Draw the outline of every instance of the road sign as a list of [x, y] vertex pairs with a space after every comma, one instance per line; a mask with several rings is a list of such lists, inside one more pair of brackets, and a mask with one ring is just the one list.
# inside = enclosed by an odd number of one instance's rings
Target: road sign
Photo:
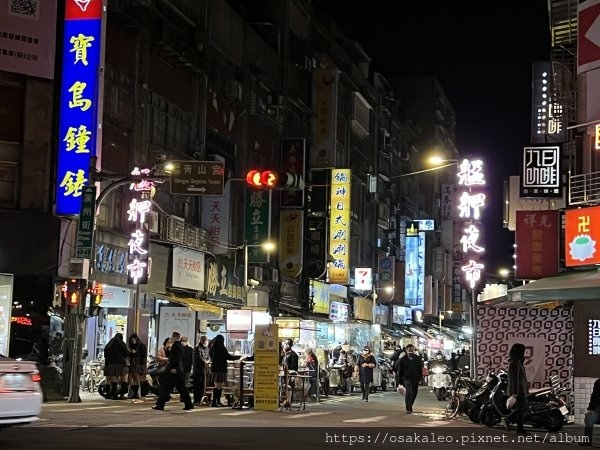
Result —
[[222, 196], [224, 191], [224, 162], [220, 161], [175, 161], [172, 163], [174, 167], [171, 173], [171, 193], [181, 195], [194, 195], [217, 196]]
[[600, 66], [600, 0], [589, 0], [579, 4], [578, 19], [578, 42], [577, 51], [578, 49], [577, 74], [582, 73], [596, 68]]

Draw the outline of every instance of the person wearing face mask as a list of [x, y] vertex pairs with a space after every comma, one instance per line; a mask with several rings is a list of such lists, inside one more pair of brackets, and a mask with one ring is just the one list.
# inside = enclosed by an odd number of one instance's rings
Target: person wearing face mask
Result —
[[186, 336], [182, 336], [180, 340], [182, 348], [182, 362], [184, 373], [184, 379], [186, 387], [189, 385], [193, 363], [193, 349], [189, 345], [188, 339]]
[[376, 366], [376, 362], [375, 358], [372, 354], [369, 347], [365, 346], [362, 353], [358, 358], [356, 363], [355, 370], [359, 375], [359, 380], [362, 393], [362, 402], [368, 402], [368, 398], [370, 389], [370, 385], [373, 381], [373, 370]]
[[283, 365], [287, 367], [288, 371], [293, 371], [298, 372], [298, 364], [299, 358], [297, 353], [292, 349], [293, 342], [291, 339], [287, 339], [284, 341], [283, 348], [284, 353], [283, 358]]
[[410, 344], [406, 346], [406, 356], [400, 359], [396, 376], [396, 381], [399, 386], [403, 386], [406, 391], [405, 398], [405, 402], [407, 414], [412, 414], [413, 410], [413, 405], [418, 392], [418, 386], [422, 376], [423, 361], [419, 355], [415, 353], [414, 345]]
[[196, 406], [200, 404], [205, 392], [205, 372], [207, 369], [207, 365], [210, 360], [208, 345], [208, 339], [206, 335], [202, 335], [198, 341], [198, 345], [194, 348], [193, 355], [193, 402]]

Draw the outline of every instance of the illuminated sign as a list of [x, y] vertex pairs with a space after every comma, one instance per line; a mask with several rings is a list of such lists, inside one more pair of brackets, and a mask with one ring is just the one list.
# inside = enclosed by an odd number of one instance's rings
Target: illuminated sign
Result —
[[142, 178], [151, 174], [150, 169], [143, 169], [135, 168], [130, 174], [134, 176], [143, 177], [138, 181], [130, 184], [130, 190], [136, 194], [129, 204], [128, 215], [127, 221], [130, 226], [130, 239], [128, 243], [128, 263], [126, 267], [128, 276], [128, 284], [147, 284], [149, 271], [148, 214], [151, 210], [152, 203], [150, 199], [151, 192], [154, 186], [151, 180]]
[[598, 150], [600, 149], [600, 124], [596, 124], [595, 127], [595, 142], [594, 147], [597, 151]]
[[560, 70], [560, 68], [556, 69], [550, 61], [535, 61], [533, 65], [532, 102], [532, 125], [531, 142], [538, 144], [550, 142], [565, 142], [568, 138], [568, 131], [565, 123], [566, 119], [563, 105], [557, 97], [556, 90], [553, 90], [553, 79], [556, 77], [560, 78], [562, 74], [553, 72]]
[[101, 55], [102, 0], [90, 0], [86, 2], [73, 0], [68, 0], [66, 4], [62, 55], [59, 120], [58, 149], [58, 160], [56, 180], [56, 215], [77, 215], [80, 211], [82, 190], [85, 185], [90, 183], [90, 158], [96, 154], [97, 134], [100, 130], [98, 112], [98, 91]]
[[11, 317], [11, 322], [14, 323], [25, 326], [32, 326], [32, 322], [30, 318], [26, 317], [13, 317], [15, 316]]
[[329, 282], [332, 284], [349, 284], [350, 236], [350, 216], [351, 194], [351, 169], [332, 169], [331, 174], [331, 193], [330, 216], [330, 232], [329, 253], [334, 258], [329, 267]]
[[561, 155], [559, 146], [542, 146], [538, 147], [525, 147], [523, 155], [523, 163], [520, 194], [521, 197], [545, 198], [562, 197], [561, 176], [560, 170]]
[[588, 321], [588, 355], [600, 355], [600, 320], [590, 319]]
[[424, 309], [425, 287], [425, 239], [426, 237], [424, 232], [419, 232], [417, 236], [411, 237], [407, 236], [406, 240], [405, 261], [405, 304], [407, 306], [411, 306], [416, 309]]
[[435, 231], [435, 220], [431, 219], [419, 219], [418, 221], [417, 219], [418, 225], [419, 232], [420, 231]]
[[354, 288], [357, 290], [372, 290], [372, 268], [355, 268], [354, 275], [355, 284]]
[[465, 189], [458, 196], [459, 201], [458, 208], [458, 217], [464, 225], [463, 231], [460, 241], [461, 248], [464, 259], [461, 269], [465, 280], [472, 290], [481, 279], [481, 273], [484, 269], [485, 265], [472, 258], [481, 254], [486, 250], [479, 241], [480, 237], [480, 227], [477, 222], [481, 220], [481, 210], [485, 205], [486, 195], [478, 190], [480, 187], [485, 185], [485, 178], [483, 170], [483, 162], [480, 160], [469, 160], [465, 159], [459, 164], [458, 179], [459, 188]]
[[598, 249], [600, 238], [600, 206], [567, 210], [565, 214], [565, 262], [566, 266], [583, 266], [596, 264], [600, 264], [600, 252]]

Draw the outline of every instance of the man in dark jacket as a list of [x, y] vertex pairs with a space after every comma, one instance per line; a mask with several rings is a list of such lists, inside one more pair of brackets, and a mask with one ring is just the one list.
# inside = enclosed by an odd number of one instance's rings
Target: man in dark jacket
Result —
[[397, 385], [404, 386], [406, 390], [405, 399], [406, 410], [408, 414], [411, 414], [413, 410], [413, 405], [417, 395], [419, 383], [422, 377], [423, 362], [420, 356], [415, 353], [414, 345], [410, 344], [406, 346], [406, 356], [402, 357], [398, 364], [398, 370], [396, 376]]
[[292, 339], [286, 339], [284, 342], [284, 350], [283, 363], [289, 371], [298, 371], [298, 364], [299, 358], [297, 353], [292, 349], [293, 343]]
[[600, 418], [600, 378], [595, 381], [587, 410], [585, 414], [584, 424], [585, 424], [584, 434], [587, 438], [586, 442], [581, 442], [580, 446], [592, 446], [593, 438], [593, 425], [597, 424]]
[[184, 359], [184, 350], [180, 340], [180, 333], [173, 331], [172, 336], [173, 344], [169, 356], [169, 360], [166, 367], [167, 375], [165, 385], [156, 403], [152, 408], [155, 410], [164, 410], [165, 403], [167, 402], [173, 387], [176, 387], [185, 405], [184, 410], [189, 410], [194, 409], [189, 393], [185, 384]]
[[205, 392], [204, 388], [205, 380], [205, 375], [208, 375], [207, 366], [210, 360], [208, 344], [208, 340], [206, 335], [202, 335], [199, 340], [197, 345], [194, 349], [193, 354], [193, 384], [194, 404], [200, 404]]

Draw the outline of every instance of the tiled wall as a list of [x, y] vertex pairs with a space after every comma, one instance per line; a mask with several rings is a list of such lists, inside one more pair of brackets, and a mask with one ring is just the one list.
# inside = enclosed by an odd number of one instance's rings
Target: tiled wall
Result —
[[596, 378], [582, 377], [574, 377], [574, 406], [575, 422], [578, 424], [583, 424], [583, 418], [589, 402], [593, 387]]

